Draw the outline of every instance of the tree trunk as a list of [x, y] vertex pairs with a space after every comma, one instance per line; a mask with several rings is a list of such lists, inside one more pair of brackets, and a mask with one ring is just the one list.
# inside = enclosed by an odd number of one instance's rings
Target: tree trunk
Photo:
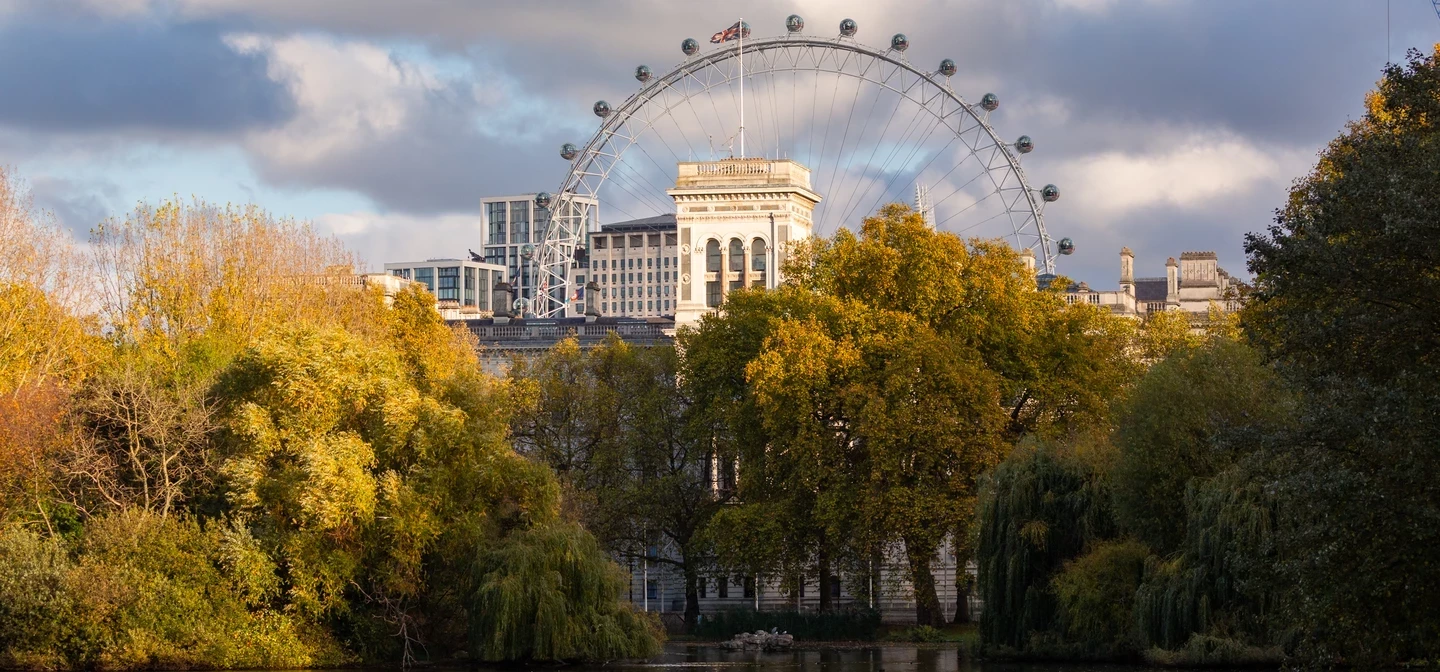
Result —
[[818, 560], [819, 589], [818, 604], [818, 610], [821, 612], [828, 612], [831, 608], [831, 595], [830, 586], [832, 579], [832, 574], [829, 553], [822, 550], [819, 555]]
[[694, 632], [697, 625], [699, 616], [698, 573], [695, 568], [695, 563], [686, 562], [683, 570], [685, 578], [685, 596], [684, 625], [687, 633]]
[[952, 622], [956, 624], [969, 624], [973, 619], [969, 606], [969, 598], [972, 592], [971, 578], [966, 566], [974, 555], [974, 551], [969, 521], [965, 520], [958, 525], [953, 542], [954, 554], [956, 565], [955, 573], [956, 599], [956, 610]]
[[916, 618], [916, 626], [926, 625], [938, 627], [944, 625], [943, 612], [940, 607], [933, 574], [931, 570], [931, 564], [934, 553], [934, 548], [921, 547], [906, 541], [906, 550], [915, 600]]

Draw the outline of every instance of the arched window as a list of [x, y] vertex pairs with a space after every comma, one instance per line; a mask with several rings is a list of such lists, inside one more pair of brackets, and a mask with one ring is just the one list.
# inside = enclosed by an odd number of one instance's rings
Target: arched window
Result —
[[714, 239], [710, 239], [706, 244], [706, 272], [721, 272], [721, 254], [719, 242]]
[[742, 240], [736, 239], [732, 239], [729, 243], [728, 249], [729, 257], [729, 271], [736, 272], [744, 272], [744, 248]]
[[754, 238], [751, 244], [751, 269], [756, 274], [751, 286], [762, 287], [766, 287], [766, 245], [764, 240], [760, 238]]

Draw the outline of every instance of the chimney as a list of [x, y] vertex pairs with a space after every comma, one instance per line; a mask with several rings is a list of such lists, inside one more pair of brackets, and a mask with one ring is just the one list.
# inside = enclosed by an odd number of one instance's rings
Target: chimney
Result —
[[511, 295], [512, 289], [509, 283], [502, 281], [495, 284], [492, 291], [492, 297], [493, 315], [495, 324], [508, 324], [511, 317]]
[[1133, 269], [1134, 256], [1129, 247], [1122, 247], [1120, 254], [1120, 278], [1119, 282], [1122, 292], [1129, 294], [1133, 294], [1133, 284], [1134, 282]]
[[585, 284], [586, 296], [584, 318], [586, 323], [594, 323], [600, 316], [597, 304], [593, 297], [599, 296], [600, 290], [599, 284], [596, 281], [592, 280]]
[[1178, 295], [1178, 272], [1177, 263], [1173, 256], [1167, 259], [1166, 269], [1167, 287], [1167, 295], [1166, 299], [1167, 303], [1177, 303], [1179, 298]]

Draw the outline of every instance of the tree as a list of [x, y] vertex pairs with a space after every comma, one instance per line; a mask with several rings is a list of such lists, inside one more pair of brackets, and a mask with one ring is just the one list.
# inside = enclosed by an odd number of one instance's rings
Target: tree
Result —
[[577, 515], [612, 554], [631, 562], [659, 563], [677, 568], [685, 579], [685, 620], [693, 628], [699, 614], [699, 585], [712, 561], [708, 540], [700, 533], [723, 504], [712, 479], [713, 451], [708, 436], [695, 422], [692, 403], [680, 382], [675, 349], [667, 347], [633, 347], [613, 337], [594, 349], [581, 350], [575, 341], [563, 341], [535, 361], [517, 360], [511, 370], [511, 382], [527, 396], [513, 423], [522, 451], [558, 470], [567, 493], [584, 497]]
[[1436, 323], [1440, 303], [1440, 196], [1433, 186], [1440, 167], [1440, 50], [1427, 55], [1411, 50], [1405, 63], [1388, 65], [1376, 91], [1367, 96], [1365, 114], [1328, 145], [1311, 173], [1297, 182], [1267, 233], [1247, 235], [1246, 246], [1256, 286], [1241, 320], [1247, 334], [1303, 396], [1301, 420], [1279, 454], [1287, 468], [1275, 486], [1281, 497], [1279, 547], [1293, 549], [1282, 562], [1283, 575], [1296, 591], [1286, 615], [1312, 639], [1318, 652], [1360, 661], [1434, 657], [1440, 637], [1440, 569], [1431, 550], [1440, 542], [1440, 527], [1425, 521], [1440, 519], [1440, 422], [1435, 400], [1440, 399], [1440, 332]]
[[1115, 435], [1116, 461], [1110, 472], [1115, 498], [1115, 515], [1120, 526], [1163, 556], [1178, 550], [1186, 537], [1186, 491], [1197, 482], [1209, 479], [1259, 448], [1255, 438], [1270, 435], [1291, 425], [1295, 413], [1293, 394], [1246, 344], [1224, 338], [1213, 338], [1203, 346], [1176, 351], [1145, 374], [1123, 404]]
[[773, 292], [733, 292], [720, 312], [702, 319], [699, 329], [681, 336], [687, 379], [706, 391], [697, 396], [722, 427], [719, 444], [741, 458], [740, 498], [748, 504], [784, 502], [800, 521], [788, 557], [821, 558], [832, 552], [822, 539], [847, 540], [849, 555], [866, 558], [887, 543], [904, 543], [917, 596], [917, 617], [921, 623], [938, 623], [941, 615], [929, 567], [943, 540], [967, 539], [978, 475], [1001, 460], [1010, 442], [1031, 433], [1062, 433], [1073, 426], [1108, 422], [1112, 393], [1129, 383], [1133, 330], [1127, 323], [1088, 306], [1068, 306], [1055, 291], [1037, 291], [1034, 279], [1010, 248], [994, 241], [969, 241], [929, 229], [919, 216], [896, 204], [865, 220], [859, 235], [843, 230], [828, 240], [813, 239], [797, 247], [786, 267], [787, 285]]

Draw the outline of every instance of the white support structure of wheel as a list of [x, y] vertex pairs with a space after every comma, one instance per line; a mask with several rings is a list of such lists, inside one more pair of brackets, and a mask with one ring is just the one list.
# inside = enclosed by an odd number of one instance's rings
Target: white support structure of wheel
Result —
[[[1044, 208], [1061, 193], [1054, 185], [1031, 188], [1020, 162], [1037, 144], [1027, 135], [1005, 141], [989, 123], [1000, 99], [987, 92], [973, 104], [952, 90], [950, 79], [959, 70], [951, 59], [936, 59], [936, 71], [921, 69], [907, 60], [915, 46], [901, 33], [892, 37], [886, 50], [855, 42], [855, 23], [847, 19], [838, 38], [803, 37], [792, 15], [785, 36], [743, 40], [745, 147], [750, 156], [794, 159], [811, 168], [814, 188], [825, 200], [815, 211], [815, 234], [828, 235], [842, 225], [854, 227], [884, 204], [923, 194], [935, 228], [969, 237], [1002, 238], [1035, 256], [1038, 273], [1054, 273], [1059, 250], [1045, 229]], [[665, 192], [673, 183], [676, 162], [725, 158], [738, 152], [740, 56], [736, 42], [728, 42], [705, 54], [688, 38], [682, 48], [690, 56], [661, 76], [642, 65], [634, 71], [641, 88], [617, 106], [598, 100], [591, 109], [603, 123], [583, 147], [567, 143], [560, 153], [572, 166], [552, 198], [550, 222], [536, 255], [534, 312], [541, 317], [564, 316], [569, 297], [568, 272], [577, 248], [584, 247], [590, 202], [603, 203], [608, 214], [630, 220], [675, 211]]]

